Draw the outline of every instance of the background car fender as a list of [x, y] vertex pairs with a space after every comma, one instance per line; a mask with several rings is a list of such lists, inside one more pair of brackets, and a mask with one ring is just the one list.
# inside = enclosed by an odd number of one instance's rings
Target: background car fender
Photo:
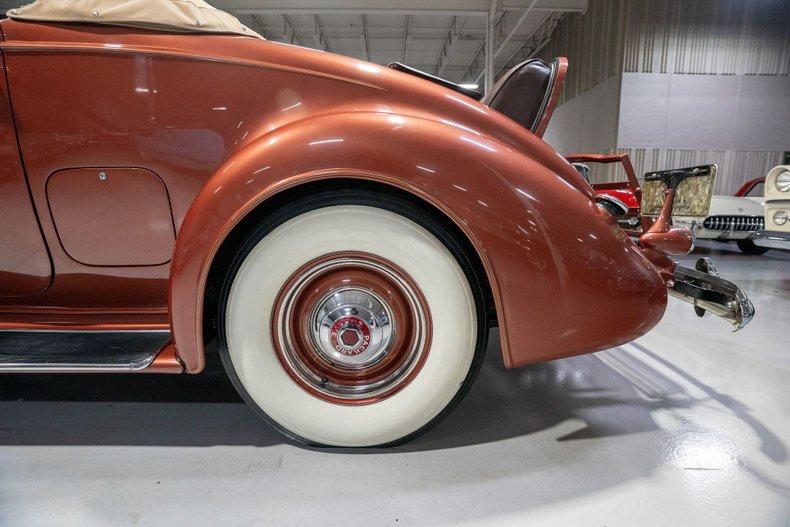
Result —
[[[169, 298], [172, 330], [178, 353], [188, 372], [202, 371], [204, 364], [202, 327], [204, 290], [209, 268], [223, 240], [250, 211], [278, 193], [301, 184], [331, 178], [355, 178], [374, 181], [410, 192], [443, 212], [462, 230], [478, 253], [490, 282], [499, 321], [503, 358], [508, 367], [597, 350], [630, 341], [652, 328], [663, 314], [667, 291], [657, 272], [609, 217], [571, 183], [547, 167], [558, 163], [559, 156], [537, 137], [519, 152], [461, 125], [393, 114], [360, 112], [322, 115], [287, 125], [263, 136], [225, 162], [199, 193], [179, 230], [172, 263]], [[606, 311], [614, 322], [610, 324], [600, 316]]]

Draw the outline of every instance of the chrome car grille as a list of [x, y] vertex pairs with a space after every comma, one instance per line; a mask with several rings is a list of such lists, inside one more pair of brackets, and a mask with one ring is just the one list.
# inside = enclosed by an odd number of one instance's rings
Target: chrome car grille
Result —
[[760, 216], [710, 216], [704, 220], [703, 227], [708, 230], [721, 231], [750, 232], [764, 229], [764, 217]]

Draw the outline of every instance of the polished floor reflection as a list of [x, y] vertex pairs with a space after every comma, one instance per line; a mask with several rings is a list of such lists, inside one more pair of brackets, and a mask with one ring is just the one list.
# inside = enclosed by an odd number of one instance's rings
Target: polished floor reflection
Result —
[[240, 402], [215, 363], [207, 375], [196, 377], [140, 376], [0, 376], [0, 525], [217, 525], [305, 524], [338, 525], [507, 524], [574, 525], [787, 525], [790, 509], [790, 253], [774, 251], [758, 257], [742, 256], [735, 247], [709, 242], [697, 252], [716, 259], [722, 275], [742, 285], [758, 310], [753, 323], [739, 333], [730, 333], [726, 322], [713, 318], [698, 319], [689, 306], [672, 299], [665, 318], [656, 330], [634, 343], [600, 353], [508, 371], [502, 367], [496, 344], [492, 344], [483, 371], [468, 397], [449, 418], [418, 441], [392, 450], [320, 451], [291, 446]]

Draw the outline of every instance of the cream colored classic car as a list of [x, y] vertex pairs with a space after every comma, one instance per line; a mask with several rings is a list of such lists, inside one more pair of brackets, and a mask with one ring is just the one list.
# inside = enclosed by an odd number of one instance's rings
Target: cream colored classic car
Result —
[[756, 245], [751, 238], [754, 234], [764, 228], [763, 194], [762, 190], [764, 178], [760, 177], [751, 180], [744, 184], [733, 196], [725, 195], [712, 195], [708, 211], [700, 216], [679, 215], [674, 218], [675, 224], [689, 227], [693, 230], [697, 239], [713, 239], [721, 241], [735, 241], [742, 253], [753, 255], [759, 255], [767, 252], [769, 248]]
[[761, 248], [773, 248], [790, 250], [790, 221], [788, 221], [790, 214], [790, 165], [780, 165], [772, 169], [766, 177], [765, 184], [764, 210], [765, 218], [765, 228], [753, 234], [750, 239]]

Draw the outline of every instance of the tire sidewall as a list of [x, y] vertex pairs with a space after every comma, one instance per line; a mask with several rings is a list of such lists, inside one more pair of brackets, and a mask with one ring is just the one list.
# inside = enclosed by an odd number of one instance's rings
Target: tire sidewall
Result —
[[451, 232], [453, 227], [435, 217], [431, 211], [406, 200], [388, 194], [363, 190], [357, 191], [346, 190], [342, 191], [328, 191], [294, 201], [266, 215], [252, 231], [248, 233], [232, 261], [224, 280], [220, 295], [218, 319], [218, 346], [222, 362], [233, 384], [242, 397], [260, 415], [285, 435], [293, 440], [313, 446], [324, 446], [324, 444], [296, 434], [283, 426], [266, 413], [247, 390], [234, 365], [228, 345], [227, 320], [228, 304], [234, 282], [244, 263], [256, 247], [276, 229], [295, 218], [320, 209], [338, 206], [358, 206], [375, 208], [393, 213], [420, 226], [440, 242], [449, 252], [462, 271], [472, 295], [477, 326], [472, 359], [465, 377], [452, 399], [429, 421], [415, 430], [399, 438], [373, 446], [391, 446], [409, 441], [427, 431], [449, 413], [465, 395], [479, 371], [487, 341], [488, 325], [483, 293], [483, 278], [464, 247]]

